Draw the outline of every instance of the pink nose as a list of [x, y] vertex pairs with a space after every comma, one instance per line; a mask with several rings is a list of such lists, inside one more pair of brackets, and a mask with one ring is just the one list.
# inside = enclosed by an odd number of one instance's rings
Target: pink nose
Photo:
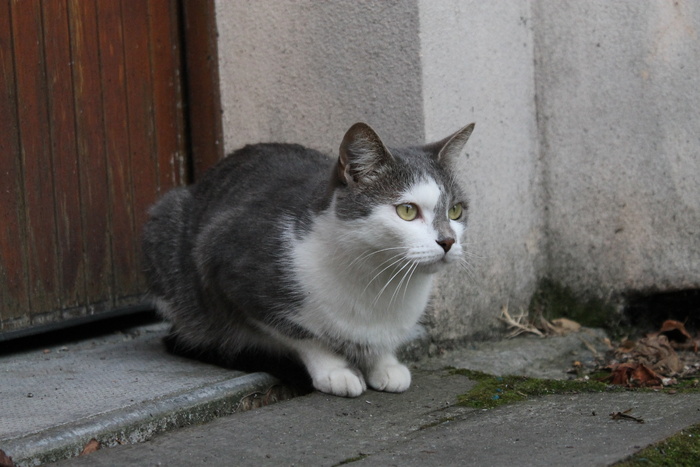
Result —
[[455, 242], [455, 239], [450, 237], [446, 237], [448, 238], [441, 239], [436, 241], [443, 249], [446, 254], [450, 249], [451, 247]]

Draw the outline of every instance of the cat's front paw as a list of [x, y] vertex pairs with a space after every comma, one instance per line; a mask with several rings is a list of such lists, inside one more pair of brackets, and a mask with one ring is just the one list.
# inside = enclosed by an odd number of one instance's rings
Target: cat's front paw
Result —
[[347, 368], [337, 368], [330, 371], [313, 379], [313, 384], [316, 389], [322, 392], [338, 396], [347, 397], [358, 397], [368, 388], [361, 373], [358, 371]]
[[409, 369], [404, 365], [397, 362], [386, 365], [379, 365], [372, 369], [368, 376], [368, 383], [370, 387], [376, 390], [381, 391], [400, 393], [406, 391], [409, 387], [411, 383], [411, 375]]

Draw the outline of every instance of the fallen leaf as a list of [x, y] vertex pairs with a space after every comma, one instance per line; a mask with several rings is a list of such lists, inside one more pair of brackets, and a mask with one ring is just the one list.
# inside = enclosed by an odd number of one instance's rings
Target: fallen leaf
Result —
[[11, 457], [7, 455], [4, 451], [0, 449], [0, 467], [16, 467], [16, 465], [13, 461]]
[[651, 369], [643, 364], [634, 362], [634, 363], [627, 362], [613, 365], [611, 368], [611, 375], [605, 379], [612, 384], [633, 387], [641, 387], [660, 386], [662, 383], [662, 378]]
[[675, 320], [665, 320], [661, 327], [659, 333], [666, 335], [669, 341], [675, 341], [679, 343], [684, 343], [687, 341], [692, 341], [692, 337], [687, 331], [683, 323]]
[[100, 449], [101, 445], [99, 441], [98, 441], [94, 438], [92, 438], [84, 447], [80, 454], [78, 455], [86, 455], [94, 452]]
[[631, 378], [630, 383], [637, 384], [641, 386], [658, 386], [662, 384], [662, 378], [652, 370], [643, 364], [639, 364], [636, 368], [634, 368], [631, 374]]
[[566, 334], [570, 333], [577, 332], [581, 329], [581, 325], [577, 322], [566, 318], [558, 318], [551, 321], [558, 333]]
[[659, 371], [668, 376], [678, 373], [683, 370], [683, 365], [675, 351], [664, 334], [652, 335], [640, 339], [632, 354], [633, 360], [650, 365], [654, 370]]
[[625, 340], [624, 338], [620, 344], [620, 345], [616, 351], [616, 353], [620, 354], [629, 353], [633, 351], [636, 346], [635, 342], [629, 339], [625, 338]]

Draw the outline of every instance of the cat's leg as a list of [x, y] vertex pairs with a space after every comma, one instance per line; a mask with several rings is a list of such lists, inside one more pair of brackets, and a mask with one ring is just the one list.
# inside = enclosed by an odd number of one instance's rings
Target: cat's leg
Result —
[[362, 394], [367, 388], [363, 375], [358, 369], [352, 368], [346, 360], [318, 343], [310, 340], [296, 341], [293, 345], [311, 377], [313, 385], [317, 390], [326, 393], [346, 397], [356, 397]]
[[366, 371], [367, 381], [368, 385], [373, 389], [380, 391], [393, 392], [397, 393], [406, 391], [409, 387], [411, 383], [411, 374], [407, 367], [399, 362], [393, 354], [385, 354], [380, 356], [371, 362], [368, 362]]

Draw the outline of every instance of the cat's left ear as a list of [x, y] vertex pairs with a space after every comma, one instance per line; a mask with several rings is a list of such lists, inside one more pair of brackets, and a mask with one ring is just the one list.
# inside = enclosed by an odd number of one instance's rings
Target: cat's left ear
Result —
[[471, 123], [455, 133], [440, 141], [429, 145], [429, 149], [435, 154], [435, 158], [438, 162], [450, 164], [454, 163], [461, 155], [468, 140], [473, 131], [475, 124]]
[[388, 166], [394, 162], [394, 158], [373, 129], [365, 123], [356, 123], [346, 133], [340, 147], [337, 169], [338, 178], [344, 184], [350, 186], [365, 183], [370, 183], [379, 177]]

